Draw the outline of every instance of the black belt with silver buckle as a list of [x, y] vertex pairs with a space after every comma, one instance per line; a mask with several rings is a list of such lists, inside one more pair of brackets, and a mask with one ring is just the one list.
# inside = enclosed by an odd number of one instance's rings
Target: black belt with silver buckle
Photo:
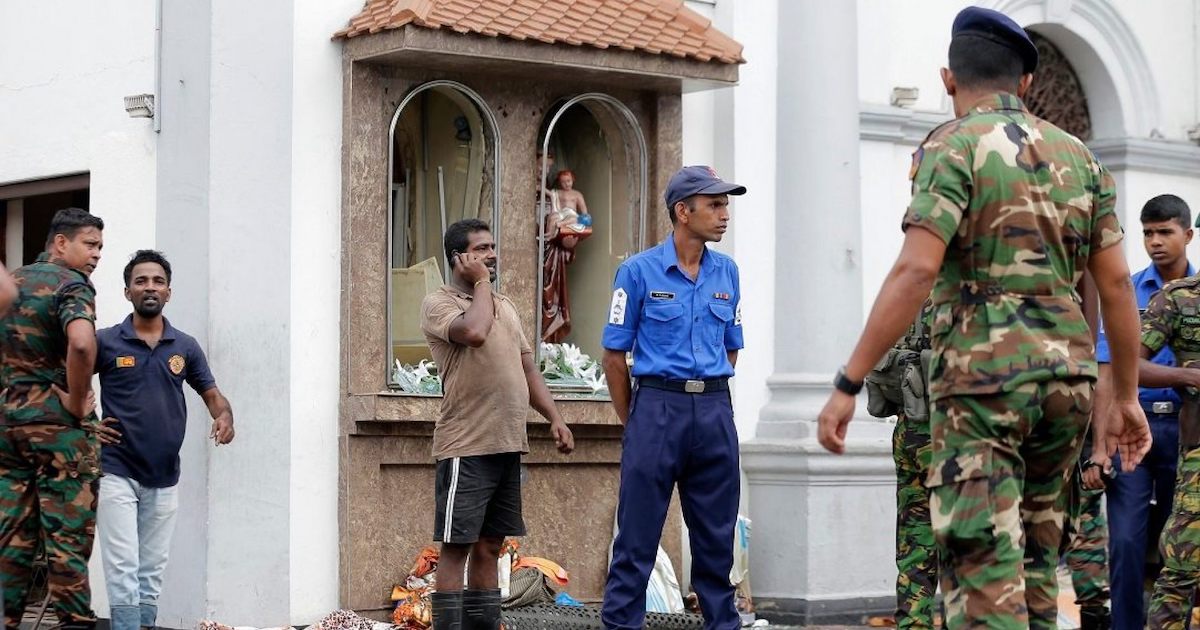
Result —
[[1178, 407], [1174, 401], [1158, 401], [1143, 406], [1144, 411], [1148, 413], [1160, 415], [1172, 415], [1178, 413]]
[[728, 390], [728, 378], [704, 379], [692, 379], [688, 380], [680, 379], [667, 379], [659, 377], [639, 377], [637, 381], [639, 386], [663, 390], [690, 393], [694, 394]]

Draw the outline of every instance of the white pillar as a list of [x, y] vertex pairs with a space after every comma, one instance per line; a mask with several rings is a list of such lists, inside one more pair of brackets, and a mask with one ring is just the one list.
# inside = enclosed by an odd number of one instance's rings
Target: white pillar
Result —
[[821, 622], [891, 608], [893, 600], [894, 475], [890, 459], [890, 425], [862, 418], [853, 425], [845, 456], [828, 455], [816, 441], [816, 416], [830, 393], [833, 374], [850, 352], [863, 320], [861, 254], [856, 3], [791, 0], [779, 3], [779, 28], [778, 53], [776, 244], [774, 372], [768, 379], [769, 401], [761, 412], [755, 439], [742, 446], [743, 467], [749, 482], [754, 537], [751, 546], [755, 600], [764, 615], [777, 621]]

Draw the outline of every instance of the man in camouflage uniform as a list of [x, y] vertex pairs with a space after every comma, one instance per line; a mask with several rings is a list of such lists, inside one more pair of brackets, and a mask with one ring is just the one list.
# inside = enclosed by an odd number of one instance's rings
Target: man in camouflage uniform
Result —
[[898, 572], [896, 584], [897, 605], [894, 617], [897, 629], [934, 629], [935, 599], [938, 572], [936, 546], [930, 521], [929, 494], [923, 483], [931, 458], [928, 399], [925, 368], [929, 362], [931, 302], [927, 301], [919, 317], [905, 335], [866, 378], [868, 394], [868, 412], [876, 417], [897, 419], [893, 434], [893, 455], [897, 479], [896, 564]]
[[15, 307], [3, 321], [1, 377], [4, 387], [4, 418], [0, 434], [0, 575], [4, 575], [3, 598], [6, 629], [18, 629], [30, 587], [33, 561], [44, 547], [49, 571], [48, 584], [52, 603], [63, 628], [91, 628], [96, 622], [91, 608], [87, 566], [93, 543], [99, 471], [90, 388], [96, 350], [94, 302], [95, 292], [88, 277], [100, 259], [103, 222], [80, 208], [67, 208], [53, 216], [46, 250], [36, 261], [13, 272], [20, 292]]
[[[1148, 615], [1149, 627], [1159, 630], [1185, 629], [1200, 578], [1200, 416], [1197, 412], [1197, 390], [1200, 386], [1200, 330], [1200, 273], [1169, 283], [1151, 299], [1142, 319], [1141, 379], [1143, 386], [1156, 387], [1169, 383], [1172, 373], [1189, 378], [1195, 383], [1187, 387], [1183, 410], [1180, 415], [1180, 452], [1173, 508], [1161, 535], [1160, 544], [1163, 566], [1156, 581]], [[1165, 346], [1172, 348], [1180, 368], [1152, 364], [1149, 360]]]
[[1150, 446], [1149, 430], [1137, 398], [1137, 311], [1123, 253], [1113, 180], [1081, 141], [1030, 114], [1018, 98], [1028, 90], [1037, 61], [1036, 48], [1021, 27], [997, 11], [968, 7], [955, 18], [944, 84], [959, 118], [934, 130], [914, 155], [913, 197], [903, 223], [905, 237], [900, 256], [882, 287], [858, 345], [834, 381], [835, 391], [818, 417], [820, 443], [835, 454], [845, 451], [845, 436], [864, 377], [913, 320], [925, 295], [933, 292], [932, 356], [930, 376], [932, 459], [927, 479], [932, 523], [938, 546], [947, 627], [1056, 628], [1056, 567], [1067, 496], [1063, 489], [1078, 455], [1092, 406], [1092, 390], [1097, 374], [1092, 338], [1076, 290], [1086, 267], [1096, 282], [1113, 352], [1114, 415], [1099, 434], [1103, 448], [1121, 448], [1123, 466], [1134, 466]]
[[[1071, 509], [1065, 522], [1063, 532], [1063, 550], [1064, 562], [1070, 570], [1072, 583], [1081, 613], [1081, 630], [1106, 630], [1111, 627], [1111, 617], [1107, 606], [1109, 602], [1109, 567], [1107, 553], [1108, 535], [1102, 500], [1104, 495], [1103, 482], [1099, 480], [1098, 469], [1091, 476], [1086, 472], [1097, 467], [1090, 462], [1091, 442], [1090, 436], [1084, 438], [1083, 452], [1069, 488]], [[1097, 486], [1090, 485], [1086, 478], [1100, 482]]]

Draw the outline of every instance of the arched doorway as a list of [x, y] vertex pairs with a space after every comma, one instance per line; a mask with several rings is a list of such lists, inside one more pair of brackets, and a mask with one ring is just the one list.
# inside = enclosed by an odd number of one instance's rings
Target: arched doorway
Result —
[[462, 219], [477, 218], [487, 221], [499, 242], [500, 168], [500, 140], [494, 115], [481, 97], [467, 86], [453, 81], [432, 81], [416, 87], [405, 96], [392, 117], [389, 138], [388, 255], [390, 270], [388, 286], [389, 324], [389, 376], [400, 365], [411, 365], [432, 358], [420, 329], [420, 305], [424, 296], [442, 286], [449, 274], [441, 241], [447, 226]]
[[[573, 344], [595, 358], [603, 352], [598, 343], [604, 326], [613, 275], [623, 260], [645, 248], [648, 177], [647, 145], [635, 115], [619, 100], [603, 93], [588, 93], [563, 101], [553, 108], [544, 123], [539, 145], [538, 250], [539, 285], [542, 289], [537, 320], [537, 340]], [[554, 223], [563, 206], [556, 202], [563, 194], [558, 182], [564, 170], [573, 174], [573, 187], [585, 200], [591, 223], [588, 235], [566, 255]]]

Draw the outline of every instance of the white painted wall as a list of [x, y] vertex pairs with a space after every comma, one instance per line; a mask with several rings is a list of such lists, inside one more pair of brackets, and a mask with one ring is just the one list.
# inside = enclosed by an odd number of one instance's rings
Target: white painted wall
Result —
[[338, 432], [340, 307], [342, 72], [340, 43], [329, 39], [361, 6], [361, 0], [340, 0], [335, 2], [307, 3], [294, 17], [291, 207], [290, 370], [291, 450], [290, 509], [290, 624], [310, 624], [338, 607], [338, 536], [337, 513], [338, 479]]
[[[91, 172], [91, 211], [106, 220], [105, 255], [93, 278], [98, 290], [97, 305], [100, 325], [110, 325], [123, 317], [127, 305], [122, 296], [121, 270], [128, 254], [142, 244], [152, 242], [154, 232], [155, 140], [150, 119], [130, 119], [124, 110], [123, 96], [154, 92], [154, 14], [151, 2], [129, 0], [100, 4], [79, 0], [60, 5], [41, 3], [0, 3], [0, 113], [0, 184], [80, 172]], [[54, 36], [48, 38], [46, 28], [53, 28]]]
[[740, 354], [734, 388], [734, 415], [740, 441], [752, 439], [759, 410], [767, 403], [766, 379], [774, 367], [775, 212], [786, 211], [776, 205], [776, 64], [778, 37], [776, 0], [752, 2], [718, 2], [714, 7], [694, 2], [688, 5], [714, 20], [714, 25], [746, 46], [743, 55], [749, 62], [741, 67], [738, 87], [687, 94], [683, 96], [683, 164], [711, 164], [724, 179], [747, 186], [748, 194], [732, 199], [732, 229], [715, 248], [735, 257], [741, 271], [742, 308], [746, 347]]

